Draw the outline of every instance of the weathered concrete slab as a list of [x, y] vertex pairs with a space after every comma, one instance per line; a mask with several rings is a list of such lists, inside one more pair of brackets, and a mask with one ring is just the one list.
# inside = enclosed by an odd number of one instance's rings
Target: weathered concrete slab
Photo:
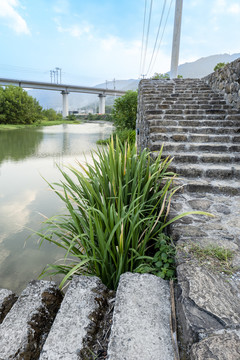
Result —
[[219, 273], [215, 273], [204, 267], [199, 265], [196, 261], [188, 261], [177, 266], [178, 281], [177, 304], [179, 324], [183, 334], [183, 341], [188, 349], [194, 343], [211, 333], [226, 327], [237, 327], [240, 323], [239, 289], [233, 286], [230, 281]]
[[226, 360], [236, 360], [240, 359], [240, 331], [223, 331], [222, 333], [213, 335], [208, 338], [201, 341], [197, 343], [192, 346], [191, 355], [191, 360], [205, 360], [209, 359]]
[[91, 349], [91, 344], [94, 340], [94, 336], [99, 326], [99, 320], [101, 318], [107, 292], [106, 288], [97, 277], [76, 276], [73, 279], [68, 289], [50, 332], [44, 345], [40, 358], [40, 360], [66, 360], [89, 359], [87, 346]]
[[147, 274], [140, 274], [125, 273], [121, 277], [117, 293], [112, 326], [108, 351], [108, 359], [111, 360], [169, 360], [174, 359], [174, 353], [170, 328], [170, 316], [171, 316], [169, 283], [155, 276]]
[[17, 299], [17, 295], [15, 294], [11, 291], [7, 289], [0, 289], [0, 324], [1, 324], [3, 320]]
[[62, 295], [53, 282], [45, 281], [32, 281], [22, 293], [0, 326], [0, 360], [14, 359], [37, 360], [45, 337], [51, 325], [62, 300]]

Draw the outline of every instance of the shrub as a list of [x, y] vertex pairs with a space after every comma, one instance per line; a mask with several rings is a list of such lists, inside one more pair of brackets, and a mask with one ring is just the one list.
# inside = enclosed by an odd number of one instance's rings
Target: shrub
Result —
[[137, 91], [133, 91], [129, 90], [122, 97], [118, 98], [114, 101], [114, 104], [112, 112], [113, 117], [115, 126], [119, 129], [123, 130], [124, 129], [128, 129], [135, 130], [136, 126], [137, 108], [137, 99], [138, 95]]
[[221, 69], [227, 64], [223, 62], [221, 62], [219, 63], [214, 67], [214, 71], [216, 71]]

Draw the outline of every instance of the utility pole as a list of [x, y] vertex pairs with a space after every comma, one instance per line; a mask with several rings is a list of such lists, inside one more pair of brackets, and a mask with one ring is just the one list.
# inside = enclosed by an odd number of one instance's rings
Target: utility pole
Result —
[[55, 70], [56, 76], [56, 82], [58, 85], [58, 68], [55, 68], [56, 72]]
[[108, 84], [108, 80], [106, 80], [106, 88], [106, 90], [108, 85], [107, 84]]
[[52, 84], [52, 79], [53, 75], [52, 70], [50, 70], [50, 76], [51, 82]]
[[[58, 67], [56, 67], [57, 72], [57, 74], [59, 70], [60, 74], [60, 79], [59, 83], [61, 84], [61, 71], [62, 69]], [[58, 78], [57, 77], [57, 79], [58, 79]]]
[[182, 16], [182, 12], [183, 0], [176, 0], [175, 9], [174, 29], [173, 33], [172, 52], [171, 65], [170, 78], [172, 79], [177, 78], [178, 72], [179, 51], [180, 45], [181, 22]]
[[56, 71], [52, 70], [53, 76], [53, 81], [55, 84], [55, 75]]

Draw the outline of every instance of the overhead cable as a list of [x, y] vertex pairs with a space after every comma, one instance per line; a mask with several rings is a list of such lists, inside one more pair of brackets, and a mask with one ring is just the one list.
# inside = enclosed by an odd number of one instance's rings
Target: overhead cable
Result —
[[149, 30], [150, 30], [151, 18], [152, 10], [153, 0], [151, 0], [149, 14], [147, 30], [146, 39], [144, 55], [143, 59], [142, 70], [142, 74], [144, 74], [145, 65], [146, 59], [147, 50], [148, 46]]
[[163, 8], [162, 11], [159, 24], [157, 33], [155, 42], [154, 47], [151, 58], [148, 69], [146, 75], [148, 75], [153, 59], [155, 53], [156, 47], [158, 40], [161, 27], [164, 14], [167, 0], [164, 0]]
[[151, 73], [156, 61], [161, 45], [165, 30], [169, 16], [173, 1], [174, 0], [171, 0], [169, 8], [166, 19], [162, 33], [158, 47], [155, 57], [155, 58], [152, 65], [150, 73]]
[[139, 74], [141, 77], [142, 65], [143, 49], [144, 45], [145, 28], [146, 17], [147, 1], [148, 0], [145, 0], [144, 18], [143, 25], [142, 40], [141, 51], [140, 66], [139, 70]]

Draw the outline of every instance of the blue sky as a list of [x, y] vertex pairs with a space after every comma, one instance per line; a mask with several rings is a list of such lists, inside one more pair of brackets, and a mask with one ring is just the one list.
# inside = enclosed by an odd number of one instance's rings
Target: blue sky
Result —
[[[62, 82], [83, 85], [94, 85], [114, 78], [121, 79], [138, 78], [141, 73], [147, 73], [165, 0], [153, 0], [153, 4], [146, 58], [144, 70], [140, 68], [145, 0], [0, 0], [0, 77], [46, 81], [50, 81], [50, 71], [56, 67], [62, 68]], [[208, 55], [227, 53], [240, 53], [240, 0], [183, 0], [183, 11], [180, 56], [180, 63], [189, 62]], [[168, 9], [172, 3], [161, 44], [155, 64], [150, 70], [148, 75], [158, 72], [166, 72], [170, 69], [171, 47], [175, 4], [175, 0], [166, 0], [165, 12], [163, 18], [163, 24], [165, 24]], [[147, 17], [150, 7], [151, 0], [147, 0]], [[162, 26], [160, 31], [162, 35]]]

